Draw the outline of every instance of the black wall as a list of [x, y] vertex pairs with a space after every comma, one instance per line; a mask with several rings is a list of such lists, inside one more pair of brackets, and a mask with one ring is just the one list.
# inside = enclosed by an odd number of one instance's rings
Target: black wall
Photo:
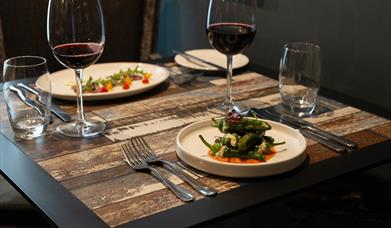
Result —
[[[65, 68], [56, 61], [48, 45], [46, 33], [46, 20], [48, 0], [0, 0], [0, 15], [2, 20], [2, 24], [6, 56], [7, 58], [22, 55], [38, 55], [47, 58], [50, 72]], [[105, 18], [106, 38], [106, 43], [104, 51], [98, 62], [129, 61], [138, 61], [140, 56], [141, 39], [142, 33], [144, 5], [145, 0], [134, 0], [130, 1], [126, 0], [101, 0], [103, 10]]]
[[[251, 61], [277, 71], [283, 43], [297, 41], [306, 41], [320, 44], [322, 51], [322, 86], [335, 90], [347, 95], [361, 99], [389, 110], [391, 110], [391, 1], [385, 0], [258, 0], [259, 6], [257, 13], [257, 33], [254, 42], [246, 52]], [[160, 14], [159, 36], [156, 50], [164, 56], [172, 55], [172, 49], [184, 50], [198, 48], [211, 48], [206, 37], [205, 26], [208, 0], [162, 0]]]

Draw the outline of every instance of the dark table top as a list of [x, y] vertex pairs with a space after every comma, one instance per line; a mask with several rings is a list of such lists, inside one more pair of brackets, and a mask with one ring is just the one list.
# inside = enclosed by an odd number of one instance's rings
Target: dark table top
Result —
[[[2, 174], [53, 223], [58, 226], [143, 226], [152, 225], [181, 227], [203, 223], [289, 194], [312, 185], [355, 171], [369, 168], [389, 162], [391, 157], [391, 123], [387, 115], [381, 116], [374, 114], [367, 108], [348, 106], [362, 103], [354, 99], [332, 98], [321, 97], [315, 116], [307, 119], [318, 127], [353, 140], [359, 144], [359, 148], [343, 154], [339, 154], [307, 138], [307, 159], [301, 166], [289, 172], [274, 176], [249, 179], [224, 178], [199, 172], [197, 178], [219, 190], [218, 196], [205, 198], [194, 191], [186, 184], [177, 179], [176, 182], [196, 195], [195, 202], [183, 203], [170, 192], [147, 174], [133, 171], [123, 161], [120, 145], [132, 136], [142, 135], [157, 153], [166, 158], [174, 161], [178, 160], [175, 151], [175, 137], [179, 130], [190, 123], [200, 120], [210, 118], [205, 108], [207, 104], [220, 102], [224, 92], [224, 73], [209, 73], [196, 76], [188, 81], [182, 82], [179, 75], [173, 76], [167, 81], [151, 91], [131, 97], [109, 101], [86, 103], [87, 117], [100, 118], [106, 121], [108, 128], [104, 134], [94, 138], [82, 139], [73, 139], [64, 137], [55, 132], [55, 126], [62, 121], [56, 118], [45, 136], [32, 140], [14, 140], [8, 121], [3, 101], [1, 104], [0, 165]], [[233, 85], [235, 100], [242, 100], [255, 107], [276, 106], [280, 103], [276, 81], [259, 73], [260, 68], [253, 66], [237, 71]], [[65, 111], [75, 114], [74, 102], [56, 101]], [[172, 71], [179, 70], [175, 64], [169, 62], [164, 64]], [[168, 120], [174, 121], [177, 125], [162, 128], [157, 126], [166, 126]], [[330, 94], [336, 94], [326, 90]]]

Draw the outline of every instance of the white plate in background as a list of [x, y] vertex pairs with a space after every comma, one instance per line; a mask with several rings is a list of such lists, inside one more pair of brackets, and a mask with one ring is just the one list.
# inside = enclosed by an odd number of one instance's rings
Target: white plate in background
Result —
[[[189, 50], [185, 52], [192, 55], [209, 62], [213, 63], [222, 67], [223, 68], [227, 68], [227, 57], [214, 49], [198, 49], [194, 50]], [[197, 61], [193, 60], [187, 59], [179, 54], [177, 54], [174, 59], [177, 64], [185, 67], [198, 70], [211, 71], [217, 71], [220, 70], [216, 67], [207, 65]], [[233, 69], [240, 68], [246, 66], [249, 62], [249, 58], [243, 54], [238, 54], [233, 56]]]
[[[134, 69], [138, 64], [144, 71], [152, 74], [148, 84], [144, 84], [141, 80], [136, 80], [132, 82], [132, 84], [128, 90], [124, 90], [121, 86], [114, 87], [112, 91], [101, 93], [83, 93], [83, 99], [87, 101], [112, 99], [130, 96], [145, 92], [157, 86], [163, 82], [169, 77], [169, 73], [165, 68], [152, 64], [132, 62], [116, 62], [114, 63], [105, 63], [95, 64], [89, 67], [84, 70], [84, 81], [87, 80], [91, 75], [94, 79], [103, 78], [107, 76], [129, 68]], [[55, 98], [67, 100], [76, 100], [76, 94], [71, 87], [76, 84], [74, 70], [70, 69], [63, 70], [51, 73], [50, 77], [52, 89], [52, 96]], [[42, 82], [43, 78], [39, 78], [36, 82], [37, 87], [44, 90]]]

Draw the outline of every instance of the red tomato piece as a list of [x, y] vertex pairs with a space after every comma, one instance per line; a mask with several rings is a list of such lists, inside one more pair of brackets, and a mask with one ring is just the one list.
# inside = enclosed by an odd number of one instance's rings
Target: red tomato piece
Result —
[[99, 90], [99, 92], [103, 93], [104, 92], [108, 92], [108, 89], [105, 87], [100, 87]]
[[130, 88], [129, 84], [125, 83], [126, 84], [123, 84], [122, 88], [127, 90], [128, 89]]

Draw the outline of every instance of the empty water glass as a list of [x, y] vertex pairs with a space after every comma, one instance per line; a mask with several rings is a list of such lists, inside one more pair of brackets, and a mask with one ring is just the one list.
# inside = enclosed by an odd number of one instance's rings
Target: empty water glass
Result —
[[[31, 139], [42, 135], [46, 130], [50, 121], [51, 87], [47, 66], [46, 59], [38, 56], [20, 56], [8, 59], [4, 62], [3, 77], [3, 93], [9, 119], [15, 136], [20, 138]], [[35, 87], [35, 82], [39, 77], [40, 83], [39, 87]]]
[[317, 103], [317, 96], [320, 85], [321, 65], [321, 58], [320, 47], [317, 45], [309, 43], [289, 43], [284, 45], [280, 63], [279, 80], [279, 89], [282, 100], [283, 107], [291, 114], [301, 117], [305, 117], [311, 115], [314, 110]]

